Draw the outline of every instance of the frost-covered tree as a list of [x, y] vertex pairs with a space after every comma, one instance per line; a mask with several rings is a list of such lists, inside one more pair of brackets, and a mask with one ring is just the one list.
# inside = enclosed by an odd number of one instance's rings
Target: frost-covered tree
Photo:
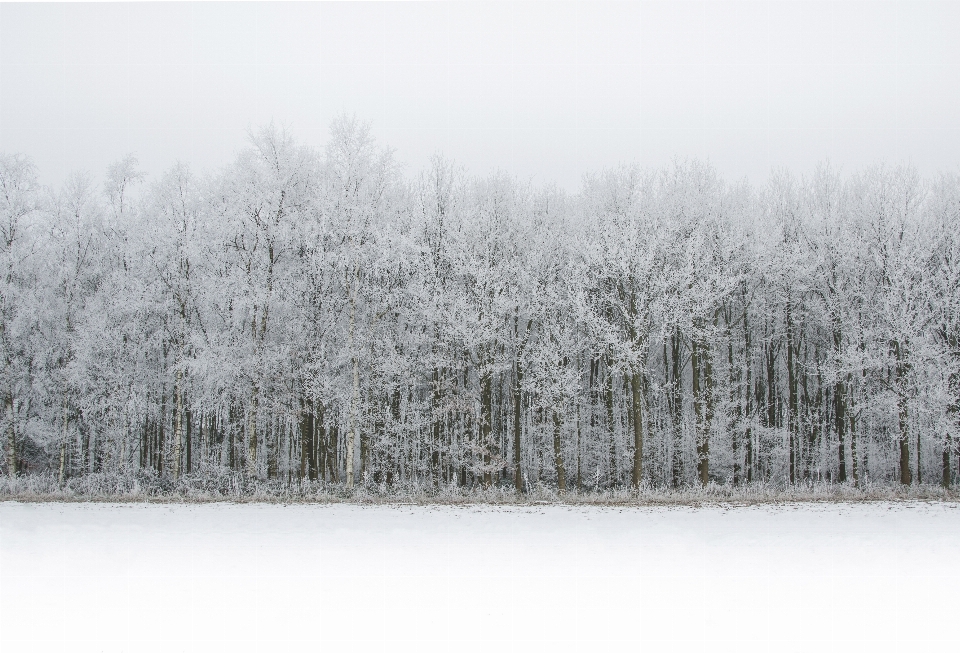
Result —
[[33, 392], [32, 381], [35, 351], [31, 336], [34, 329], [35, 312], [33, 289], [36, 282], [37, 235], [35, 225], [39, 189], [36, 169], [30, 159], [21, 155], [1, 155], [0, 160], [0, 272], [2, 279], [0, 289], [0, 345], [3, 357], [2, 388], [4, 409], [3, 418], [5, 469], [9, 476], [15, 476], [19, 469], [20, 431], [29, 415]]
[[76, 476], [138, 478], [137, 482], [324, 483], [387, 488], [402, 485], [508, 487], [522, 493], [541, 483], [565, 491], [717, 484], [904, 483], [955, 483], [960, 420], [960, 178], [946, 174], [926, 181], [910, 168], [877, 167], [847, 175], [825, 166], [803, 179], [779, 170], [763, 186], [725, 183], [709, 165], [693, 161], [653, 170], [628, 165], [586, 176], [577, 194], [535, 186], [501, 173], [475, 178], [440, 155], [409, 180], [363, 122], [343, 117], [334, 122], [324, 151], [312, 150], [274, 126], [255, 131], [233, 163], [214, 174], [195, 174], [182, 164], [148, 178], [130, 155], [107, 169], [103, 184], [79, 173], [54, 190], [41, 188], [28, 158], [5, 155], [0, 162], [4, 473], [43, 472], [63, 483]]

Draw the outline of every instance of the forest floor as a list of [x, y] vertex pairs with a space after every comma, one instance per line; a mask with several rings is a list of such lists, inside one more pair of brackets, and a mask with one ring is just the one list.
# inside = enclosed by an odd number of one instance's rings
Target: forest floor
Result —
[[712, 483], [705, 487], [691, 486], [676, 488], [645, 486], [638, 490], [629, 487], [616, 489], [588, 488], [559, 492], [556, 487], [542, 483], [533, 484], [526, 492], [518, 493], [510, 480], [489, 488], [430, 484], [362, 485], [350, 490], [336, 483], [246, 479], [241, 473], [196, 474], [183, 476], [177, 482], [139, 471], [131, 474], [89, 474], [69, 479], [62, 485], [51, 475], [42, 474], [16, 477], [0, 477], [0, 500], [31, 502], [192, 503], [222, 502], [292, 504], [423, 505], [483, 505], [658, 506], [753, 505], [804, 503], [929, 501], [960, 502], [960, 487], [947, 488], [934, 484], [901, 485], [893, 483], [862, 482], [858, 484], [802, 481], [792, 485], [759, 482], [737, 486]]
[[960, 602], [960, 503], [919, 501], [677, 506], [472, 505], [466, 506], [86, 503], [0, 501], [0, 650], [88, 651], [437, 650], [699, 650], [777, 651], [838, 650], [948, 650], [955, 645], [954, 622]]

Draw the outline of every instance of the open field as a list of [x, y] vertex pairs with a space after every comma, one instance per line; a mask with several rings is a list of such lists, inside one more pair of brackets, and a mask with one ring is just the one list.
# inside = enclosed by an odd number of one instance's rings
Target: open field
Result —
[[952, 503], [903, 502], [681, 507], [487, 506], [38, 503], [0, 503], [0, 647], [6, 651], [276, 650], [305, 646], [307, 650], [566, 650], [598, 650], [642, 644], [644, 650], [882, 650], [951, 647], [960, 585], [960, 507]]

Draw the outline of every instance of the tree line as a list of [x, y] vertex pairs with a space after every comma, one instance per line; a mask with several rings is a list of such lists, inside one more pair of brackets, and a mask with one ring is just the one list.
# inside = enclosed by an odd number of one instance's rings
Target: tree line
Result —
[[511, 485], [522, 492], [539, 483], [565, 490], [764, 483], [954, 483], [960, 432], [960, 174], [924, 179], [910, 167], [877, 166], [847, 174], [824, 164], [804, 178], [776, 171], [763, 186], [724, 182], [710, 165], [691, 160], [652, 170], [627, 165], [586, 176], [576, 195], [499, 173], [475, 178], [439, 155], [422, 173], [408, 177], [362, 121], [339, 118], [322, 152], [302, 145], [272, 125], [257, 131], [231, 165], [201, 176], [180, 163], [151, 182], [131, 155], [108, 168], [103, 183], [77, 173], [56, 189], [40, 187], [35, 167], [25, 155], [0, 156], [2, 400], [4, 474], [51, 474], [61, 483], [78, 475], [137, 471], [171, 479], [233, 470], [251, 479], [389, 487], [411, 483], [469, 487]]

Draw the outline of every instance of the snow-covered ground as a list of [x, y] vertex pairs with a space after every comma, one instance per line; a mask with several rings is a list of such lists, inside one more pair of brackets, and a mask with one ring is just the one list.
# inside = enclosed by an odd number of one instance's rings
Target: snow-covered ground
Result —
[[960, 609], [960, 506], [940, 504], [861, 504], [683, 508], [322, 506], [204, 505], [16, 504], [0, 503], [0, 649], [4, 651], [400, 651], [726, 651], [955, 650]]

